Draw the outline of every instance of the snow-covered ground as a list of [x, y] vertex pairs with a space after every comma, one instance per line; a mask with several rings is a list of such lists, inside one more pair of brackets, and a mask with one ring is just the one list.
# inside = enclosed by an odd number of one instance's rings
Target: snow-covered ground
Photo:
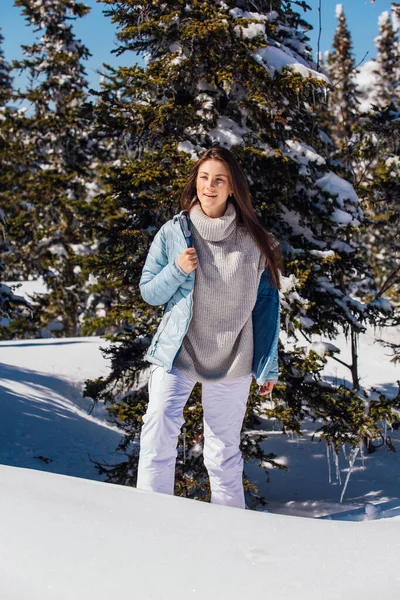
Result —
[[400, 519], [392, 519], [353, 523], [289, 517], [215, 505], [126, 487], [30, 470], [0, 466], [0, 599], [5, 600], [108, 600], [116, 598], [134, 598], [140, 600], [185, 600], [189, 598], [213, 600], [247, 600], [261, 598], [295, 600], [335, 600], [339, 599], [373, 600], [382, 596], [396, 598], [400, 591], [398, 560], [400, 549]]

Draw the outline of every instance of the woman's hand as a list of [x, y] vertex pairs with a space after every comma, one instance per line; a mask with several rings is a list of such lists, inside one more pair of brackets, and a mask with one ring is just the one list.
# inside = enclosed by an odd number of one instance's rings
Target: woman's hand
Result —
[[194, 247], [190, 248], [186, 248], [177, 258], [177, 262], [179, 266], [186, 274], [190, 274], [193, 270], [197, 268], [198, 264], [197, 255], [196, 251]]
[[275, 384], [274, 380], [270, 382], [266, 382], [261, 386], [260, 387], [258, 393], [263, 396], [265, 396], [271, 393]]

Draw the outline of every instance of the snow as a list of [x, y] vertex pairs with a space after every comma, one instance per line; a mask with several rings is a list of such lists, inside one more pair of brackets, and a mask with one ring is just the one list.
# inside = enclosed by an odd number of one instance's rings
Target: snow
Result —
[[312, 327], [315, 323], [312, 319], [308, 318], [309, 317], [300, 316], [300, 322], [303, 328], [308, 329]]
[[352, 185], [345, 180], [341, 178], [331, 171], [316, 180], [317, 186], [330, 194], [337, 195], [341, 206], [343, 209], [345, 200], [351, 200], [354, 204], [358, 205], [359, 203], [358, 197]]
[[331, 214], [331, 219], [335, 221], [338, 225], [343, 225], [345, 226], [351, 224], [357, 226], [361, 223], [360, 222], [352, 217], [350, 214], [340, 209], [336, 208], [335, 208], [332, 215]]
[[356, 217], [362, 218], [362, 213], [357, 195], [352, 185], [345, 180], [339, 177], [331, 171], [316, 180], [316, 185], [324, 191], [335, 196], [340, 208], [335, 207], [331, 216], [330, 214], [330, 219], [337, 223], [338, 226], [350, 224], [354, 226], [360, 225], [360, 221]]
[[7, 515], [2, 524], [2, 540], [0, 593], [3, 600], [84, 599], [108, 600], [112, 597], [125, 597], [134, 591], [135, 598], [161, 600], [186, 600], [190, 598], [229, 598], [233, 600], [262, 597], [267, 591], [270, 598], [335, 600], [339, 597], [374, 598], [390, 590], [394, 598], [400, 590], [400, 577], [397, 572], [400, 543], [400, 520], [353, 523], [324, 520], [295, 519], [220, 506], [81, 479], [8, 467], [0, 467], [2, 486], [0, 505], [3, 515]]
[[295, 140], [287, 140], [286, 143], [289, 147], [291, 151], [286, 151], [286, 155], [295, 160], [298, 164], [307, 165], [311, 162], [317, 165], [323, 165], [326, 163], [325, 159], [318, 154], [312, 147], [302, 142]]
[[294, 235], [301, 235], [310, 242], [315, 245], [321, 247], [325, 249], [326, 243], [314, 237], [313, 232], [309, 228], [305, 226], [300, 224], [301, 217], [300, 214], [294, 211], [289, 211], [286, 207], [282, 206], [282, 212], [284, 216], [284, 221], [290, 226], [292, 230]]
[[337, 4], [335, 8], [336, 19], [337, 18], [339, 19], [340, 17], [343, 13], [343, 5], [341, 4]]
[[390, 15], [389, 11], [384, 11], [379, 15], [378, 20], [378, 24], [380, 28], [386, 26], [390, 21]]
[[243, 135], [250, 132], [248, 128], [240, 126], [228, 117], [219, 117], [217, 121], [217, 127], [208, 132], [209, 136], [215, 141], [229, 149], [233, 146], [242, 144], [243, 140]]
[[271, 77], [273, 77], [276, 71], [280, 73], [284, 67], [290, 67], [294, 71], [301, 74], [305, 78], [310, 76], [314, 78], [330, 84], [329, 78], [325, 75], [314, 70], [307, 66], [305, 62], [299, 57], [296, 58], [289, 53], [289, 49], [284, 46], [280, 47], [274, 46], [268, 46], [252, 52], [254, 59], [260, 64], [265, 67]]
[[400, 28], [400, 10], [395, 8], [396, 7], [392, 6], [391, 11], [392, 20], [392, 24], [394, 32], [397, 32]]
[[20, 295], [25, 298], [26, 301], [29, 301], [31, 296], [35, 293], [40, 294], [44, 294], [48, 293], [48, 289], [43, 279], [41, 277], [39, 280], [35, 280], [19, 282], [6, 282], [6, 285], [10, 287], [16, 287], [16, 291]]
[[184, 141], [186, 142], [182, 142], [178, 143], [177, 150], [180, 151], [190, 154], [192, 160], [197, 160], [202, 149], [198, 146], [196, 146], [190, 142], [188, 141]]
[[310, 249], [309, 253], [314, 256], [322, 258], [333, 258], [335, 255], [334, 251], [330, 250], [327, 251], [311, 250]]
[[371, 303], [373, 305], [379, 307], [379, 309], [383, 311], [388, 313], [392, 312], [393, 309], [391, 304], [387, 299], [380, 297], [379, 297]]
[[[229, 14], [234, 18], [249, 19], [254, 19], [258, 20], [262, 22], [270, 21], [271, 20], [275, 20], [276, 16], [275, 10], [270, 13], [266, 14], [255, 12], [248, 11], [244, 11], [236, 6], [235, 8], [229, 10]], [[271, 18], [270, 14], [272, 15], [272, 19]]]
[[308, 345], [306, 349], [306, 353], [307, 355], [312, 351], [319, 355], [320, 357], [324, 357], [328, 353], [335, 353], [340, 352], [339, 348], [333, 344], [326, 342], [321, 341], [317, 342], [314, 342]]
[[[95, 459], [105, 458], [109, 461], [121, 437], [121, 432], [113, 425], [106, 421], [106, 413], [103, 406], [94, 407], [91, 399], [81, 397], [84, 383], [89, 378], [108, 375], [109, 367], [99, 351], [99, 346], [107, 346], [107, 342], [98, 338], [67, 338], [61, 339], [31, 340], [0, 342], [0, 406], [2, 414], [7, 414], [7, 419], [0, 420], [0, 463], [50, 471], [98, 480], [98, 474], [88, 455]], [[37, 456], [42, 456], [52, 460], [46, 464]]]
[[349, 253], [354, 252], [354, 249], [348, 244], [347, 243], [340, 240], [334, 240], [331, 245], [331, 248], [339, 252], [345, 253]]
[[373, 59], [362, 64], [356, 71], [354, 77], [354, 81], [357, 87], [360, 97], [359, 112], [370, 112], [372, 104], [377, 104], [376, 94], [377, 86], [376, 61]]

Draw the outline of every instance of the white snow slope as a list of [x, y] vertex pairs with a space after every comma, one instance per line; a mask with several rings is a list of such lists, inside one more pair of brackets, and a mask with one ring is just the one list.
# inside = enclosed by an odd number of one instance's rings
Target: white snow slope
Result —
[[4, 600], [107, 600], [117, 598], [132, 598], [140, 600], [186, 600], [191, 597], [212, 600], [248, 600], [257, 598], [303, 600], [350, 598], [354, 600], [373, 600], [382, 596], [396, 598], [400, 591], [398, 560], [400, 549], [400, 520], [389, 519], [359, 523], [353, 523], [295, 518], [214, 505], [115, 485], [24, 469], [0, 466], [0, 541], [0, 598]]

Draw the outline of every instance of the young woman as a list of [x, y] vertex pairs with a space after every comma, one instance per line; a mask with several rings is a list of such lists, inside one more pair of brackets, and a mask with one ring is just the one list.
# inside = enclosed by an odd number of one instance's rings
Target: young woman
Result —
[[245, 508], [243, 484], [243, 459], [239, 448], [241, 431], [253, 374], [260, 387], [259, 394], [270, 394], [278, 377], [277, 351], [279, 330], [279, 275], [281, 267], [281, 256], [278, 243], [260, 223], [252, 205], [248, 186], [241, 168], [231, 151], [221, 147], [211, 147], [196, 163], [184, 188], [181, 201], [182, 211], [162, 226], [152, 242], [141, 276], [140, 287], [142, 298], [151, 305], [167, 304], [162, 320], [147, 352], [146, 359], [151, 363], [149, 383], [149, 401], [141, 432], [137, 487], [141, 489], [173, 494], [178, 435], [184, 422], [183, 409], [196, 382], [202, 382], [202, 400], [204, 419], [204, 441], [203, 456], [210, 480], [212, 503]]

